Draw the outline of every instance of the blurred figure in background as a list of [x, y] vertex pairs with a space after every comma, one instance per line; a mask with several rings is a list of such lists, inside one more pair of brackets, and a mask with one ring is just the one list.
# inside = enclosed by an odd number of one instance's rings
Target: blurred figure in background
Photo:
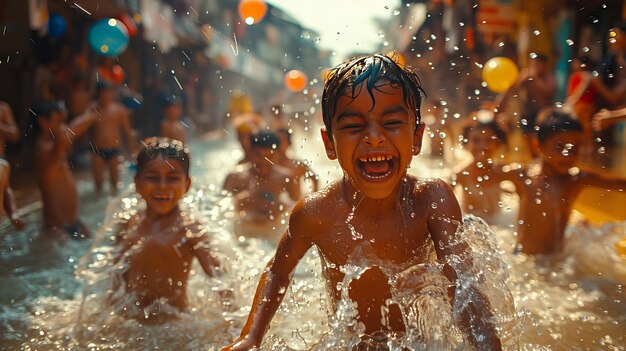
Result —
[[10, 185], [10, 180], [11, 166], [5, 155], [5, 143], [8, 142], [14, 143], [20, 140], [20, 132], [16, 125], [11, 107], [6, 103], [0, 100], [0, 206], [0, 219], [4, 212], [11, 223], [15, 228], [20, 230], [24, 228], [25, 223], [18, 214], [13, 191]]
[[93, 151], [92, 165], [96, 191], [99, 195], [102, 190], [104, 179], [104, 174], [107, 170], [109, 174], [110, 190], [114, 195], [117, 191], [119, 177], [119, 170], [121, 147], [123, 146], [122, 133], [126, 138], [126, 145], [133, 153], [136, 149], [136, 134], [131, 125], [129, 114], [128, 110], [122, 105], [115, 101], [113, 86], [106, 81], [97, 82], [96, 89], [96, 99], [88, 109], [95, 111], [98, 117], [96, 121], [92, 124], [91, 144]]
[[182, 120], [182, 114], [183, 112], [181, 104], [175, 96], [171, 96], [166, 99], [163, 104], [163, 112], [164, 118], [161, 124], [161, 136], [175, 140], [178, 140], [186, 144], [188, 140], [188, 126]]
[[292, 206], [301, 196], [299, 185], [289, 169], [281, 166], [277, 163], [278, 151], [281, 141], [275, 133], [270, 131], [261, 131], [251, 135], [250, 142], [251, 158], [249, 163], [237, 165], [235, 170], [226, 177], [223, 188], [231, 193], [234, 198], [236, 212], [239, 218], [235, 220], [235, 234], [262, 238], [276, 245], [284, 227], [283, 214], [289, 212]]

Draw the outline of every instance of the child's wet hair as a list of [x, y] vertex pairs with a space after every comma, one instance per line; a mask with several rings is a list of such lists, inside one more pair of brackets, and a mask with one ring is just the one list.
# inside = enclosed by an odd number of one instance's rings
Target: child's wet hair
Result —
[[139, 174], [148, 162], [159, 156], [168, 159], [172, 159], [178, 161], [182, 165], [185, 175], [189, 178], [190, 160], [190, 155], [189, 148], [181, 141], [163, 137], [153, 137], [142, 140], [142, 147], [137, 154], [136, 163], [136, 173]]
[[582, 124], [570, 114], [562, 111], [554, 110], [545, 115], [545, 116], [538, 126], [537, 138], [542, 145], [549, 138], [559, 133], [566, 132], [575, 132], [582, 133], [583, 129]]
[[38, 134], [40, 129], [38, 119], [43, 118], [49, 120], [54, 112], [59, 112], [63, 114], [67, 114], [67, 109], [65, 105], [64, 101], [45, 100], [36, 103], [31, 109], [32, 117], [31, 125], [30, 126], [34, 135]]
[[331, 123], [336, 111], [337, 103], [341, 97], [346, 96], [354, 99], [360, 91], [360, 86], [365, 87], [372, 99], [372, 109], [375, 103], [373, 91], [387, 85], [401, 88], [405, 104], [415, 113], [417, 125], [421, 120], [420, 107], [422, 99], [422, 95], [426, 95], [416, 74], [412, 71], [397, 64], [392, 58], [379, 54], [354, 58], [339, 65], [330, 71], [324, 86], [322, 101], [322, 107], [323, 119], [328, 135], [332, 132]]
[[101, 92], [105, 90], [109, 90], [113, 89], [113, 86], [109, 81], [105, 80], [101, 80], [97, 82], [95, 88], [95, 92], [96, 96], [99, 96]]
[[505, 144], [507, 143], [507, 135], [497, 122], [493, 120], [486, 122], [478, 121], [474, 121], [463, 128], [463, 142], [466, 143], [469, 139], [469, 135], [472, 130], [491, 130], [494, 134], [496, 138], [500, 143]]
[[272, 149], [280, 147], [280, 139], [276, 133], [272, 131], [268, 130], [261, 130], [251, 135], [250, 138], [251, 148], [270, 148]]

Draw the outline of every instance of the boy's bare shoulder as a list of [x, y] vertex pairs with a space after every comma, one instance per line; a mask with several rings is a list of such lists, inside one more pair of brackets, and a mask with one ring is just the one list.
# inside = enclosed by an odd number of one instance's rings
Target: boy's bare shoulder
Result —
[[291, 213], [290, 220], [290, 226], [296, 225], [297, 227], [301, 227], [309, 229], [315, 228], [320, 229], [334, 223], [334, 219], [341, 211], [342, 205], [344, 202], [341, 198], [340, 182], [333, 182], [325, 188], [317, 192], [308, 195], [303, 199], [297, 202]]
[[419, 178], [411, 175], [407, 175], [405, 187], [410, 190], [410, 194], [414, 197], [419, 196], [419, 197], [436, 195], [445, 192], [452, 192], [451, 186], [442, 179], [438, 178]]

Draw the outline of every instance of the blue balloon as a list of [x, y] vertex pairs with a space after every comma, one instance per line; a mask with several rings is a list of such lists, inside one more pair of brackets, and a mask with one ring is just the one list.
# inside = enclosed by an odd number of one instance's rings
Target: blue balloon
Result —
[[119, 55], [125, 50], [129, 42], [129, 38], [127, 30], [121, 21], [113, 18], [98, 20], [93, 24], [88, 33], [88, 42], [91, 48], [97, 53], [102, 56], [110, 57]]
[[51, 14], [48, 20], [47, 27], [48, 35], [57, 38], [63, 36], [65, 33], [67, 25], [66, 21], [64, 17], [58, 14]]

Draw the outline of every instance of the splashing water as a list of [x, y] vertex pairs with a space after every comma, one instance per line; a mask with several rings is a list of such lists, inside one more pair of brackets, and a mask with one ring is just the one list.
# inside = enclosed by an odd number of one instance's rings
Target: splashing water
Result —
[[[616, 254], [613, 244], [625, 235], [626, 222], [597, 226], [573, 221], [568, 230], [566, 251], [554, 257], [532, 257], [514, 254], [515, 232], [510, 226], [494, 227], [495, 233], [475, 217], [466, 217], [458, 236], [468, 243], [474, 265], [465, 267], [460, 260], [449, 261], [459, 276], [457, 297], [452, 305], [447, 294], [448, 282], [436, 261], [420, 264], [392, 265], [378, 260], [367, 243], [358, 247], [342, 270], [346, 276], [339, 287], [342, 298], [333, 313], [326, 294], [318, 250], [310, 250], [300, 263], [263, 344], [262, 350], [347, 350], [359, 341], [360, 326], [355, 322], [356, 306], [349, 298], [348, 289], [352, 281], [375, 265], [387, 276], [392, 289], [389, 302], [400, 306], [409, 330], [405, 335], [390, 335], [384, 343], [385, 348], [398, 350], [407, 347], [418, 350], [462, 350], [472, 348], [454, 322], [457, 314], [472, 298], [472, 287], [488, 295], [495, 314], [494, 320], [506, 349], [538, 350], [601, 349], [621, 350], [626, 342], [623, 331], [626, 321], [623, 285], [626, 281], [626, 262]], [[114, 224], [141, 210], [141, 201], [131, 195], [112, 202], [91, 250], [77, 265], [78, 259], [87, 249], [85, 242], [70, 242], [50, 248], [35, 241], [36, 229], [27, 233], [4, 232], [0, 250], [0, 285], [10, 288], [0, 292], [0, 349], [54, 349], [63, 350], [114, 349], [137, 350], [166, 349], [193, 350], [219, 349], [238, 336], [247, 317], [254, 292], [263, 268], [274, 252], [274, 247], [261, 240], [247, 239], [244, 245], [232, 236], [231, 224], [234, 217], [231, 200], [213, 187], [195, 189], [184, 201], [190, 214], [202, 218], [208, 223], [215, 251], [227, 268], [227, 274], [218, 279], [206, 277], [196, 263], [190, 276], [188, 288], [190, 311], [181, 313], [162, 303], [161, 308], [174, 318], [167, 323], [150, 324], [112, 314], [112, 307], [103, 308], [106, 293], [102, 290], [115, 275], [114, 252], [106, 240], [112, 234]], [[218, 155], [211, 155], [209, 168], [226, 169], [223, 160], [232, 160], [229, 147], [223, 147]], [[443, 171], [437, 162], [424, 168], [427, 159], [410, 171], [420, 176], [431, 176]], [[327, 162], [335, 177], [340, 170], [333, 163]], [[315, 160], [321, 175], [325, 161]], [[224, 290], [233, 292], [225, 302], [222, 298]], [[195, 184], [217, 183], [209, 178]], [[74, 279], [74, 269], [78, 268], [79, 281]], [[208, 178], [216, 173], [203, 171]], [[97, 208], [86, 208], [95, 213]]]

